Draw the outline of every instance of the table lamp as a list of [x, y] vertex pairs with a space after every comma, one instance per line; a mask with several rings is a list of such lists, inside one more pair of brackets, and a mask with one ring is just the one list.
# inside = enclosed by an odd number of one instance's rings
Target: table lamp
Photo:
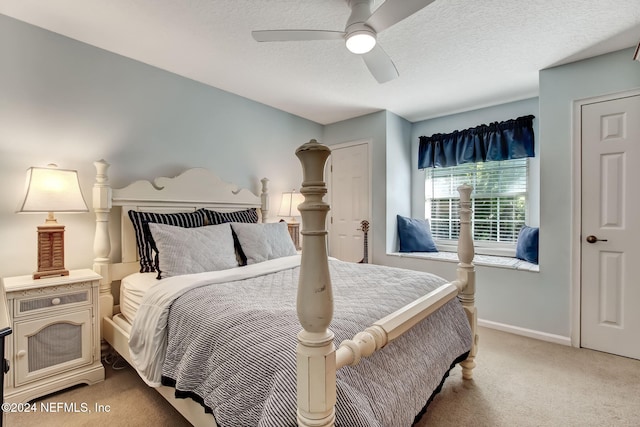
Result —
[[287, 223], [289, 232], [297, 250], [300, 250], [299, 233], [299, 224], [296, 220], [296, 217], [300, 217], [300, 213], [297, 208], [304, 200], [304, 196], [300, 193], [296, 192], [293, 190], [290, 192], [283, 192], [280, 208], [278, 212], [278, 216], [283, 217], [287, 217], [290, 219]]
[[27, 170], [27, 174], [24, 199], [18, 209], [18, 213], [40, 213], [47, 212], [48, 216], [44, 225], [38, 226], [38, 269], [33, 275], [34, 279], [52, 276], [64, 276], [70, 273], [64, 266], [64, 226], [57, 223], [53, 213], [89, 212], [80, 188], [77, 171], [73, 170], [58, 169], [56, 165], [50, 164], [47, 168], [37, 167], [32, 167]]

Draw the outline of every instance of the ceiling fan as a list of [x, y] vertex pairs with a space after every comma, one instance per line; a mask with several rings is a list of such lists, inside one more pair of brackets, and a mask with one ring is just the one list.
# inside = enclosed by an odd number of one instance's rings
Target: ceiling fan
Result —
[[397, 78], [399, 74], [393, 62], [376, 41], [377, 34], [424, 8], [435, 0], [385, 0], [372, 14], [371, 9], [374, 0], [346, 0], [352, 11], [344, 31], [320, 30], [266, 30], [252, 31], [253, 38], [259, 42], [289, 41], [330, 40], [344, 40], [348, 50], [356, 54], [360, 54], [369, 70], [376, 80], [381, 83]]

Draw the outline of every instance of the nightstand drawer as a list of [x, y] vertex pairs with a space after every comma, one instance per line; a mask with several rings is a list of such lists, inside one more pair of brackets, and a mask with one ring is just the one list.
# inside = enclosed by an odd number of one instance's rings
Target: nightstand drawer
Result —
[[21, 298], [14, 299], [14, 316], [17, 317], [28, 314], [35, 314], [44, 311], [50, 311], [55, 309], [86, 305], [91, 304], [91, 289], [79, 289], [77, 290], [60, 293], [53, 293], [45, 295], [33, 296], [29, 296]]

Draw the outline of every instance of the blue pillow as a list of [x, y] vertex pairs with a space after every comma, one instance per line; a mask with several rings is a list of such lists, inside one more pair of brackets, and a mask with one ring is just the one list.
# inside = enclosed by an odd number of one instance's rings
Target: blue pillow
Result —
[[516, 254], [516, 258], [532, 263], [538, 264], [539, 246], [539, 227], [530, 227], [525, 225], [521, 229], [517, 241]]
[[409, 218], [397, 215], [397, 224], [400, 243], [400, 252], [439, 252], [433, 240], [428, 219], [423, 219], [425, 220]]

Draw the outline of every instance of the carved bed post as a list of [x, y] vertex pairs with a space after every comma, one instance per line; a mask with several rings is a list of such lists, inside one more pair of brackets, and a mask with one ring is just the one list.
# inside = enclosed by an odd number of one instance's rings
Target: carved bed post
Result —
[[474, 248], [471, 227], [471, 203], [470, 198], [472, 190], [471, 186], [465, 184], [457, 188], [460, 194], [460, 229], [458, 249], [458, 255], [459, 261], [457, 271], [458, 281], [466, 285], [460, 290], [459, 297], [468, 319], [472, 332], [473, 341], [471, 350], [467, 359], [460, 364], [462, 368], [462, 375], [464, 379], [472, 379], [473, 373], [472, 369], [476, 366], [475, 357], [477, 353], [477, 343], [478, 339], [477, 330], [477, 311], [475, 305], [475, 268], [473, 264], [474, 252]]
[[102, 320], [105, 316], [112, 317], [114, 300], [111, 291], [111, 278], [109, 265], [110, 261], [109, 257], [111, 249], [109, 230], [109, 216], [112, 205], [112, 190], [109, 183], [107, 171], [110, 165], [104, 160], [100, 160], [93, 163], [96, 168], [96, 181], [93, 187], [93, 207], [96, 217], [96, 225], [94, 241], [94, 259], [93, 270], [102, 276], [100, 283], [99, 304], [99, 313], [101, 337], [102, 339]]
[[261, 191], [261, 222], [266, 223], [268, 215], [269, 207], [269, 202], [268, 185], [269, 179], [265, 177], [261, 179], [262, 188]]
[[333, 313], [333, 300], [326, 245], [327, 232], [326, 227], [326, 217], [330, 206], [322, 200], [328, 189], [324, 180], [325, 163], [331, 150], [314, 139], [296, 149], [296, 154], [300, 160], [303, 170], [303, 183], [300, 191], [306, 199], [298, 207], [302, 217], [303, 248], [297, 297], [297, 314], [303, 329], [298, 335], [297, 356], [297, 417], [299, 426], [333, 426], [335, 421], [336, 383], [336, 367], [335, 348], [333, 342], [334, 334], [328, 329]]

